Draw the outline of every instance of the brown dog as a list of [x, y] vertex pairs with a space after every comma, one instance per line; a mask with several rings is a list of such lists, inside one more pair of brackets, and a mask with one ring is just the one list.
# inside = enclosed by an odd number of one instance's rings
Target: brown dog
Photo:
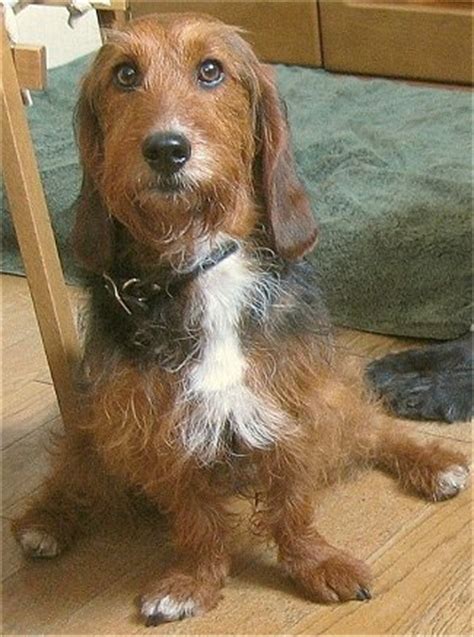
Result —
[[468, 470], [464, 456], [433, 444], [421, 445], [391, 426], [366, 394], [359, 372], [339, 360], [310, 264], [303, 258], [315, 245], [316, 231], [308, 200], [295, 172], [287, 127], [273, 81], [235, 29], [210, 18], [188, 15], [177, 17], [150, 17], [132, 22], [103, 46], [84, 82], [78, 108], [78, 135], [84, 178], [75, 232], [76, 251], [83, 265], [91, 272], [92, 310], [86, 347], [82, 399], [87, 411], [65, 438], [52, 475], [32, 507], [13, 527], [27, 555], [53, 557], [62, 551], [84, 530], [91, 515], [138, 494], [169, 515], [178, 558], [142, 599], [141, 611], [148, 625], [204, 613], [217, 603], [229, 566], [227, 497], [234, 492], [259, 493], [263, 503], [258, 525], [274, 538], [282, 565], [313, 600], [327, 602], [370, 598], [371, 577], [365, 564], [327, 543], [315, 527], [313, 504], [315, 492], [357, 466], [374, 466], [395, 474], [404, 487], [434, 501], [453, 496], [467, 484]]

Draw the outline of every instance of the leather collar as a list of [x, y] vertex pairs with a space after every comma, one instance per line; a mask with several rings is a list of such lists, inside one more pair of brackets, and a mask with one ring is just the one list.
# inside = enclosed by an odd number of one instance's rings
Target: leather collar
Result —
[[202, 274], [208, 271], [236, 252], [240, 246], [236, 241], [230, 240], [205, 257], [192, 269], [181, 273], [168, 269], [160, 271], [153, 276], [144, 278], [132, 276], [125, 277], [121, 275], [116, 277], [113, 273], [103, 272], [102, 277], [104, 286], [110, 296], [125, 313], [130, 316], [146, 314], [156, 302], [165, 297], [172, 298], [176, 297], [185, 285], [196, 279]]

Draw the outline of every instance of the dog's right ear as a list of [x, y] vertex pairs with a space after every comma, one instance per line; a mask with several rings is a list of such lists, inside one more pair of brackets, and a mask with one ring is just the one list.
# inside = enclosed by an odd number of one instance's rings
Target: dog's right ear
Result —
[[263, 205], [272, 235], [275, 251], [283, 258], [289, 261], [295, 261], [301, 259], [313, 249], [316, 243], [318, 230], [313, 216], [309, 199], [304, 187], [297, 174], [291, 146], [289, 128], [272, 72], [264, 66], [258, 64], [256, 71], [259, 87], [256, 108], [257, 122], [257, 135], [260, 140], [260, 147], [257, 152], [256, 173], [257, 190], [262, 193]]
[[102, 155], [102, 132], [95, 108], [93, 74], [89, 73], [83, 81], [80, 95], [75, 112], [75, 131], [83, 173], [82, 186], [76, 206], [76, 217], [72, 235], [73, 252], [79, 264], [89, 271], [100, 273], [104, 272], [109, 266], [113, 258], [114, 229], [113, 222], [103, 202], [98, 189], [97, 178], [99, 173]]

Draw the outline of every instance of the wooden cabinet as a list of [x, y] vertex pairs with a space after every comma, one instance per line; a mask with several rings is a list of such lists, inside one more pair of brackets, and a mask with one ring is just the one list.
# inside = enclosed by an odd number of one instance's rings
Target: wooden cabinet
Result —
[[448, 2], [417, 0], [390, 1], [386, 0], [319, 0], [324, 67], [329, 70], [374, 75], [393, 76], [458, 83], [472, 83], [472, 49], [473, 21], [472, 2]]
[[212, 14], [226, 22], [240, 26], [246, 31], [245, 36], [254, 45], [262, 61], [313, 66], [323, 66], [329, 70], [350, 73], [398, 77], [467, 84], [472, 82], [473, 1], [451, 0], [302, 0], [285, 1], [247, 0], [231, 1], [224, 0], [194, 1], [129, 0], [132, 17], [154, 12], [202, 12]]
[[316, 66], [321, 65], [317, 4], [315, 0], [305, 1], [294, 0], [288, 2], [259, 0], [230, 2], [221, 0], [201, 1], [175, 1], [171, 2], [154, 0], [131, 0], [130, 5], [131, 13], [134, 17], [154, 12], [158, 13], [177, 12], [197, 12], [211, 14], [228, 23], [245, 28], [245, 36], [252, 44], [263, 61]]

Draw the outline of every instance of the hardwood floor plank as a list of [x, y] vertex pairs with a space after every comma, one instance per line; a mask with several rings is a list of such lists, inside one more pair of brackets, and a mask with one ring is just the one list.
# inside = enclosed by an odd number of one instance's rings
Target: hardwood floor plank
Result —
[[2, 350], [2, 359], [4, 377], [2, 391], [4, 398], [5, 403], [14, 395], [19, 392], [29, 383], [37, 379], [47, 377], [51, 383], [45, 354], [38, 336], [30, 331], [23, 339]]
[[2, 512], [3, 516], [18, 501], [27, 496], [39, 486], [47, 473], [49, 462], [48, 447], [50, 446], [52, 433], [62, 431], [62, 422], [57, 418], [35, 430], [10, 446], [2, 452], [3, 471]]
[[393, 336], [389, 336], [343, 328], [336, 328], [335, 331], [337, 345], [348, 353], [348, 355], [353, 354], [368, 360], [374, 359], [395, 351], [400, 351], [418, 346], [422, 341], [417, 339], [401, 338]]
[[472, 444], [473, 438], [473, 421], [470, 422], [449, 424], [432, 422], [422, 423], [413, 423], [413, 427], [418, 431], [429, 434], [449, 440], [463, 441]]
[[36, 321], [32, 320], [33, 314], [33, 307], [27, 283], [25, 278], [11, 275], [2, 274], [0, 279], [1, 285], [2, 317], [2, 349], [7, 348], [24, 339], [26, 335], [35, 334], [39, 340], [39, 330]]
[[413, 634], [426, 635], [451, 635], [472, 636], [473, 631], [472, 582], [472, 566], [473, 560], [472, 549], [465, 543], [456, 559], [449, 562], [446, 576], [444, 589], [427, 602], [426, 608], [422, 608], [419, 615], [404, 623]]
[[2, 517], [2, 564], [1, 568], [2, 576], [2, 581], [10, 576], [24, 566], [24, 560], [18, 547], [10, 531], [10, 520]]
[[55, 393], [52, 385], [31, 381], [21, 390], [7, 396], [3, 409], [2, 418], [2, 449], [5, 449], [15, 442], [21, 439], [39, 427], [60, 416]]
[[[134, 567], [136, 563], [146, 563], [149, 557], [150, 541], [147, 537], [153, 532], [149, 528], [131, 529], [124, 533], [123, 526], [116, 529], [116, 537], [106, 537], [96, 536], [85, 538], [73, 549], [57, 559], [49, 560], [29, 560], [25, 566], [6, 579], [3, 584], [4, 605], [3, 609], [4, 631], [11, 634], [59, 634], [54, 627], [61, 623], [66, 624], [69, 617], [86, 602], [93, 599], [100, 593], [107, 589], [113, 582]], [[98, 621], [90, 633], [102, 633], [103, 621]], [[70, 632], [65, 629], [63, 633]]]
[[[447, 588], [456, 581], [461, 571], [465, 578], [466, 561], [471, 572], [472, 567], [470, 542], [471, 532], [471, 496], [468, 491], [453, 500], [427, 508], [424, 514], [400, 533], [387, 547], [383, 547], [372, 559], [379, 584], [375, 598], [368, 603], [336, 607], [316, 619], [309, 617], [293, 627], [292, 634], [331, 634], [346, 635], [369, 634], [388, 635], [412, 633], [415, 622], [419, 622], [429, 629], [425, 634], [453, 634], [449, 631], [445, 633], [433, 632], [435, 627], [432, 622], [424, 622], [425, 613], [435, 605], [439, 612], [443, 607], [446, 612], [445, 596]], [[461, 595], [463, 602], [454, 609], [449, 606], [448, 613], [436, 615], [436, 622], [449, 626], [455, 613], [461, 617], [459, 623], [465, 626], [472, 604], [472, 597], [467, 600]]]

